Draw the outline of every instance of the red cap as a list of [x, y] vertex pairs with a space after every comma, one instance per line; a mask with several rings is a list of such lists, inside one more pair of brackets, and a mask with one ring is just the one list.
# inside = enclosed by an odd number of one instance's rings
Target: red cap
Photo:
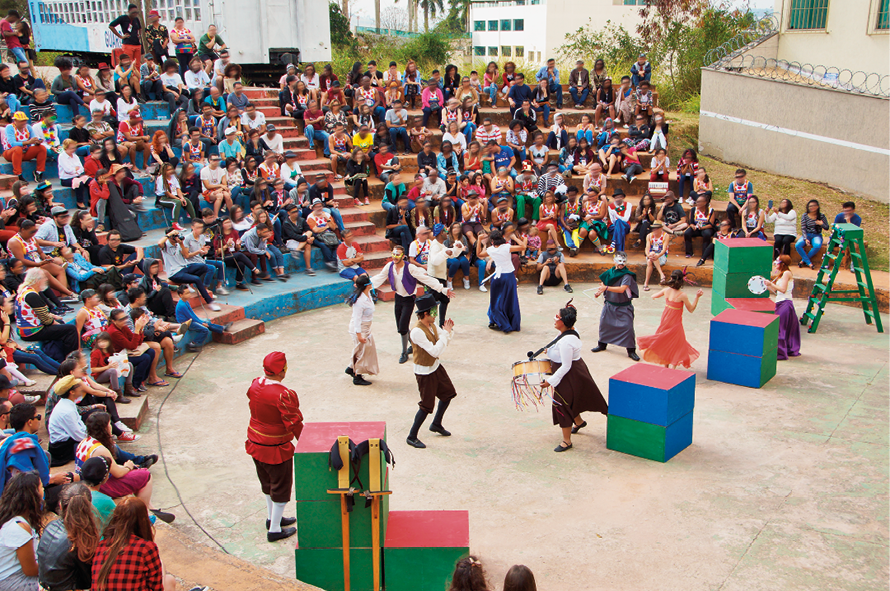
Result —
[[156, 10], [150, 10], [148, 14], [149, 17], [158, 17], [159, 19], [159, 12]]
[[100, 62], [97, 67], [98, 70], [106, 70], [110, 69], [109, 65], [108, 64], [104, 62]]
[[140, 109], [134, 109], [129, 112], [129, 118], [137, 120], [141, 119], [141, 114], [139, 110]]
[[268, 354], [264, 359], [263, 364], [264, 372], [268, 375], [276, 375], [282, 372], [287, 368], [287, 364], [285, 354], [281, 352], [276, 351]]

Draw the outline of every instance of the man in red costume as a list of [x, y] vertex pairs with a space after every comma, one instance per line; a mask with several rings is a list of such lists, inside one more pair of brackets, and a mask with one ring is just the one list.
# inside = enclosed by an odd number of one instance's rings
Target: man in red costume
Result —
[[247, 393], [251, 415], [245, 447], [248, 454], [253, 458], [260, 483], [267, 502], [268, 518], [266, 522], [268, 542], [273, 542], [293, 536], [296, 532], [296, 527], [283, 527], [295, 524], [297, 518], [283, 518], [286, 503], [292, 498], [294, 445], [292, 440], [299, 438], [303, 428], [303, 417], [296, 392], [281, 384], [287, 374], [287, 364], [285, 354], [281, 352], [273, 352], [264, 357], [263, 366], [265, 376], [254, 379]]

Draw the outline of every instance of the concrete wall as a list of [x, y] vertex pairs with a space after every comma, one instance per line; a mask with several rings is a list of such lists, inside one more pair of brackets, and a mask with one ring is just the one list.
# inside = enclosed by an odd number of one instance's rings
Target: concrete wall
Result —
[[890, 183], [890, 140], [887, 132], [890, 127], [890, 101], [846, 92], [767, 80], [744, 75], [704, 68], [702, 78], [701, 113], [699, 136], [700, 151], [717, 159], [779, 174], [822, 182], [887, 203]]
[[825, 30], [788, 30], [790, 0], [775, 0], [775, 14], [781, 18], [778, 58], [793, 62], [817, 64], [855, 71], [874, 72], [884, 75], [890, 74], [890, 31], [875, 31], [875, 25], [879, 0], [832, 0], [829, 5]]
[[[533, 61], [537, 63], [537, 53], [546, 51], [546, 36], [547, 8], [546, 4], [517, 6], [508, 2], [498, 5], [471, 5], [471, 20], [470, 24], [473, 46], [498, 47], [498, 58], [491, 58], [486, 52], [486, 56], [474, 56], [474, 60], [492, 60], [497, 61], [502, 58], [506, 61]], [[504, 20], [524, 19], [524, 31], [487, 31], [488, 20]], [[524, 47], [524, 56], [518, 59], [513, 48], [511, 57], [504, 57], [500, 50], [501, 46]], [[486, 31], [478, 32], [473, 29], [476, 20], [486, 21]], [[530, 52], [535, 52], [534, 58], [530, 57]]]

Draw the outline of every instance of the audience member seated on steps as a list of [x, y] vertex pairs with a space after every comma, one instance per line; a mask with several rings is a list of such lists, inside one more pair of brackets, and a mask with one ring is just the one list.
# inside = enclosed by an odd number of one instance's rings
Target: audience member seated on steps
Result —
[[183, 246], [188, 252], [186, 259], [189, 264], [203, 264], [212, 267], [215, 271], [216, 293], [220, 295], [230, 295], [226, 287], [225, 266], [223, 261], [209, 257], [211, 248], [212, 236], [205, 231], [205, 222], [201, 219], [193, 219], [192, 228], [183, 238]]
[[[150, 318], [142, 330], [145, 341], [156, 353], [156, 357], [163, 353], [165, 361], [165, 377], [181, 378], [182, 374], [176, 371], [173, 365], [175, 350], [175, 343], [182, 339], [182, 335], [189, 327], [173, 323], [168, 323], [158, 319], [151, 314], [145, 306], [145, 296], [141, 288], [136, 287], [128, 290], [128, 297], [131, 302], [125, 309], [129, 316], [128, 327], [135, 332], [136, 320], [144, 316]], [[151, 382], [148, 385], [164, 385]], [[183, 293], [190, 290], [186, 288], [180, 291]]]
[[794, 210], [793, 205], [788, 199], [782, 199], [778, 205], [767, 212], [766, 219], [766, 223], [774, 223], [774, 259], [783, 254], [790, 255], [792, 246], [797, 241], [797, 212]]
[[[218, 311], [219, 307], [213, 303], [214, 299], [210, 293], [217, 284], [215, 267], [201, 262], [189, 262], [189, 258], [192, 254], [185, 245], [180, 231], [171, 228], [167, 234], [157, 243], [161, 248], [164, 266], [168, 276], [168, 280], [176, 283], [193, 285], [199, 292], [212, 311]], [[194, 220], [201, 223], [200, 231], [203, 231], [203, 221]]]
[[[111, 477], [99, 490], [113, 498], [123, 497], [131, 494], [136, 496], [139, 500], [130, 499], [122, 501], [122, 505], [128, 502], [143, 502], [157, 518], [169, 524], [176, 518], [173, 514], [153, 509], [151, 502], [152, 487], [151, 474], [147, 468], [137, 468], [137, 463], [128, 458], [123, 464], [117, 463], [121, 458], [115, 458], [118, 447], [112, 440], [110, 416], [103, 412], [95, 412], [86, 419], [87, 436], [76, 448], [76, 467], [81, 468], [85, 462], [94, 457], [104, 458], [109, 461]], [[94, 573], [97, 567], [94, 561]], [[110, 528], [115, 521], [113, 517]]]
[[814, 199], [807, 202], [806, 212], [801, 218], [801, 236], [797, 242], [795, 247], [801, 258], [799, 267], [810, 266], [814, 271], [817, 267], [813, 259], [821, 250], [823, 243], [822, 231], [829, 229], [829, 224], [826, 217], [821, 211], [819, 201]]
[[[201, 169], [200, 178], [202, 183], [204, 199], [210, 204], [216, 217], [224, 204], [229, 211], [233, 206], [232, 197], [225, 179], [226, 173], [224, 168], [220, 166], [221, 158], [218, 154], [208, 156], [208, 166]], [[192, 214], [192, 218], [196, 217]]]
[[[133, 380], [135, 369], [129, 361], [125, 363], [109, 361], [115, 353], [110, 336], [106, 331], [98, 334], [93, 343], [93, 347], [90, 354], [90, 366], [93, 379], [98, 383], [107, 383], [117, 396], [116, 403], [129, 403], [129, 396], [140, 396], [133, 386]], [[122, 389], [120, 381], [121, 377], [125, 377], [125, 385]], [[122, 376], [125, 371], [127, 376]]]
[[136, 333], [128, 327], [128, 315], [123, 309], [114, 309], [111, 314], [109, 327], [107, 331], [112, 341], [116, 353], [126, 350], [128, 355], [128, 359], [134, 366], [133, 385], [136, 391], [143, 393], [146, 389], [143, 384], [148, 377], [153, 385], [167, 384], [156, 375], [156, 367], [158, 356], [153, 348], [144, 342], [142, 330], [149, 320], [148, 316], [144, 315], [135, 321]]
[[73, 376], [69, 375], [60, 379], [53, 384], [53, 390], [59, 399], [52, 411], [52, 421], [47, 415], [47, 429], [49, 437], [48, 450], [51, 456], [50, 467], [62, 466], [75, 459], [75, 450], [77, 446], [86, 436], [86, 429], [77, 406], [84, 396], [83, 386], [81, 381]]
[[110, 476], [109, 466], [112, 460], [102, 457], [95, 457], [84, 462], [80, 469], [81, 482], [89, 489], [90, 493], [92, 510], [101, 531], [107, 526], [116, 506], [114, 500], [109, 496], [101, 492], [100, 488], [106, 483]]
[[77, 143], [74, 139], [66, 138], [62, 144], [62, 150], [58, 156], [58, 164], [59, 176], [62, 186], [72, 188], [75, 196], [77, 207], [82, 209], [86, 208], [86, 191], [89, 178], [85, 173], [83, 165], [78, 155], [75, 153], [77, 149]]
[[59, 362], [53, 359], [40, 349], [27, 350], [21, 347], [12, 336], [12, 324], [10, 320], [14, 312], [14, 298], [0, 297], [0, 346], [6, 354], [6, 360], [11, 360], [17, 364], [32, 364], [40, 371], [48, 375], [56, 375], [59, 367]]
[[686, 214], [682, 204], [678, 203], [676, 196], [672, 191], [667, 191], [663, 198], [663, 204], [658, 213], [657, 220], [663, 222], [665, 234], [674, 235], [679, 235], [683, 233], [688, 225]]
[[835, 216], [833, 224], [849, 223], [861, 227], [862, 223], [861, 217], [855, 213], [856, 205], [854, 201], [847, 201], [842, 204], [842, 211]]
[[144, 258], [144, 250], [140, 247], [122, 243], [120, 234], [115, 230], [111, 230], [106, 237], [106, 244], [99, 249], [98, 264], [108, 269], [114, 267], [123, 275], [133, 272], [136, 268], [140, 266]]
[[695, 200], [695, 205], [689, 212], [687, 219], [688, 226], [684, 233], [685, 250], [686, 258], [691, 258], [693, 254], [692, 238], [699, 236], [702, 238], [702, 256], [697, 267], [704, 263], [704, 253], [711, 241], [717, 224], [717, 218], [715, 210], [710, 206], [711, 194], [707, 193], [698, 194], [693, 191], [689, 196]]
[[742, 228], [736, 232], [736, 237], [749, 238], [758, 238], [765, 241], [766, 237], [763, 228], [765, 220], [765, 211], [759, 207], [759, 198], [754, 195], [750, 195], [743, 209], [739, 212], [742, 220]]
[[284, 260], [279, 250], [268, 242], [272, 234], [272, 229], [264, 223], [259, 223], [245, 233], [242, 237], [242, 243], [251, 259], [256, 258], [262, 271], [259, 278], [265, 281], [273, 281], [268, 271], [268, 267], [272, 267], [276, 274], [276, 279], [283, 282], [291, 276], [284, 272]]
[[624, 251], [626, 237], [630, 230], [629, 221], [633, 207], [629, 204], [625, 202], [625, 193], [620, 189], [615, 189], [612, 196], [612, 203], [610, 203], [607, 210], [610, 222], [610, 229], [609, 233], [612, 238], [612, 246], [615, 251]]
[[333, 230], [334, 220], [329, 214], [324, 211], [323, 205], [321, 199], [314, 199], [312, 203], [312, 210], [306, 220], [308, 225], [314, 236], [312, 246], [320, 249], [322, 253], [326, 267], [333, 272], [337, 270], [336, 258], [335, 251], [340, 242]]
[[[144, 274], [140, 280], [138, 286], [144, 290], [147, 296], [147, 306], [156, 315], [172, 319], [175, 315], [175, 305], [172, 297], [171, 288], [159, 278], [160, 268], [160, 261], [152, 258], [147, 258], [143, 260], [142, 269]], [[178, 292], [178, 287], [174, 287]]]
[[11, 478], [6, 488], [7, 492], [0, 499], [0, 562], [5, 565], [0, 582], [1, 588], [28, 591], [36, 591], [40, 589], [37, 576], [39, 572], [36, 556], [37, 541], [43, 530], [44, 504], [40, 496], [41, 484], [40, 478], [36, 474], [20, 473]]
[[241, 239], [230, 218], [223, 218], [220, 222], [220, 230], [213, 235], [213, 255], [218, 260], [222, 260], [226, 267], [235, 268], [236, 282], [235, 288], [239, 290], [248, 290], [245, 281], [245, 272], [250, 271], [252, 278], [251, 283], [256, 284], [261, 282], [256, 278], [260, 273], [251, 261], [241, 250]]
[[228, 321], [225, 325], [218, 325], [197, 316], [191, 305], [191, 300], [195, 297], [195, 293], [190, 290], [185, 290], [181, 295], [180, 299], [176, 306], [176, 317], [178, 322], [185, 323], [190, 322], [188, 329], [196, 333], [195, 338], [187, 344], [187, 349], [194, 352], [200, 350], [202, 346], [208, 343], [212, 339], [210, 332], [221, 334], [229, 330], [233, 323]]
[[91, 566], [94, 553], [101, 536], [101, 530], [94, 511], [89, 488], [80, 482], [63, 486], [57, 507], [46, 507], [60, 517], [48, 523], [41, 534], [36, 553], [38, 564], [38, 578], [41, 588], [55, 591], [63, 589], [88, 589], [91, 585]]
[[195, 218], [195, 209], [192, 202], [182, 192], [179, 180], [175, 173], [175, 167], [168, 163], [162, 166], [160, 174], [155, 180], [156, 206], [166, 209], [172, 208], [169, 220], [174, 229], [180, 230], [179, 219], [184, 206], [190, 220]]
[[40, 294], [48, 285], [47, 276], [43, 270], [34, 268], [28, 271], [18, 293], [16, 301], [16, 323], [22, 339], [29, 342], [43, 342], [43, 352], [60, 363], [71, 352], [79, 347], [79, 340], [76, 327], [70, 324], [65, 324], [60, 316], [54, 316], [49, 312], [46, 301]]
[[14, 175], [18, 176], [20, 180], [26, 180], [22, 174], [22, 161], [36, 160], [36, 171], [34, 175], [34, 180], [39, 183], [43, 178], [47, 154], [47, 150], [42, 144], [43, 140], [28, 123], [28, 116], [23, 112], [16, 112], [13, 116], [12, 123], [6, 126], [1, 137], [3, 150], [2, 157], [12, 163]]
[[301, 252], [303, 256], [307, 275], [314, 276], [315, 272], [311, 265], [311, 247], [316, 240], [315, 234], [301, 214], [301, 210], [295, 203], [291, 203], [283, 207], [288, 216], [282, 224], [282, 238], [289, 251], [294, 254]]
[[354, 232], [350, 229], [346, 229], [343, 233], [343, 240], [337, 248], [337, 266], [339, 275], [345, 279], [350, 279], [354, 281], [361, 275], [367, 275], [367, 271], [362, 268], [361, 264], [364, 260], [363, 254], [358, 243], [354, 239]]

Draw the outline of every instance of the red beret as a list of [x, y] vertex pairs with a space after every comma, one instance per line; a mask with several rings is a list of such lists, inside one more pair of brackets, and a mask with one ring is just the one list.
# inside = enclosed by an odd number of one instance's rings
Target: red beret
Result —
[[285, 354], [281, 352], [276, 351], [271, 353], [270, 353], [264, 358], [263, 365], [264, 370], [267, 375], [277, 375], [286, 369], [287, 365]]

